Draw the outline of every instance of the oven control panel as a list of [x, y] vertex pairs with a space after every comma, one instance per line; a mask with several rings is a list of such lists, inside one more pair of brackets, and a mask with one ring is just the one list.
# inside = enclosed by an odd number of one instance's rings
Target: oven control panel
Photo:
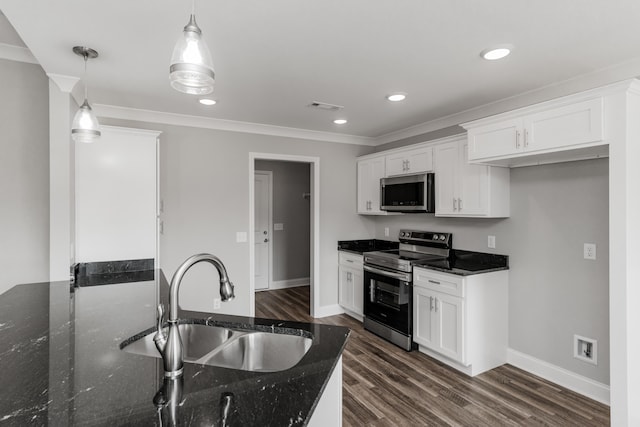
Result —
[[411, 230], [400, 230], [399, 235], [399, 241], [405, 243], [426, 245], [428, 246], [434, 244], [437, 246], [446, 247], [450, 248], [452, 243], [452, 234], [443, 232], [435, 232]]

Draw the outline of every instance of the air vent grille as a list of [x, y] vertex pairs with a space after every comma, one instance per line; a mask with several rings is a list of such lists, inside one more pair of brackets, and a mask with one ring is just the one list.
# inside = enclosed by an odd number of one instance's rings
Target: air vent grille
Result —
[[308, 106], [308, 107], [321, 110], [328, 111], [338, 111], [344, 108], [343, 106], [337, 105], [321, 102], [316, 101], [312, 101]]

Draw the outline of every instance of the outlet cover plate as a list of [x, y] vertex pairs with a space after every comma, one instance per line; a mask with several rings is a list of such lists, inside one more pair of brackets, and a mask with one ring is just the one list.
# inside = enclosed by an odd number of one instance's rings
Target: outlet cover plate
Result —
[[496, 246], [496, 237], [492, 235], [489, 235], [488, 238], [488, 248], [495, 248]]
[[594, 243], [585, 243], [584, 246], [584, 259], [592, 260], [596, 260], [596, 244]]

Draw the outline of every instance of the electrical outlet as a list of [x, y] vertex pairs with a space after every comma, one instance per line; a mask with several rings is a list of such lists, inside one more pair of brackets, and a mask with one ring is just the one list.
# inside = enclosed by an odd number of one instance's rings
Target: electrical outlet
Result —
[[489, 235], [488, 238], [488, 248], [495, 248], [496, 246], [496, 237], [491, 235]]
[[220, 309], [221, 307], [221, 299], [219, 298], [214, 298], [214, 309]]
[[591, 364], [597, 365], [597, 340], [577, 335], [574, 335], [574, 358], [578, 359]]
[[596, 244], [592, 243], [585, 243], [584, 246], [584, 259], [595, 260], [596, 260]]
[[389, 228], [387, 227], [384, 228], [384, 233], [385, 237], [388, 237], [389, 235]]

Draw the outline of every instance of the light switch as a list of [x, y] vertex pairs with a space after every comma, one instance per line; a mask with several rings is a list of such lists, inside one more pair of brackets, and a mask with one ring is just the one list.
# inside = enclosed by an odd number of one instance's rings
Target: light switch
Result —
[[281, 231], [285, 228], [284, 227], [283, 223], [274, 223], [274, 231]]
[[488, 248], [495, 248], [496, 246], [496, 240], [495, 236], [489, 235], [488, 238]]
[[247, 233], [245, 232], [237, 232], [236, 235], [236, 242], [238, 243], [242, 243], [247, 242]]

